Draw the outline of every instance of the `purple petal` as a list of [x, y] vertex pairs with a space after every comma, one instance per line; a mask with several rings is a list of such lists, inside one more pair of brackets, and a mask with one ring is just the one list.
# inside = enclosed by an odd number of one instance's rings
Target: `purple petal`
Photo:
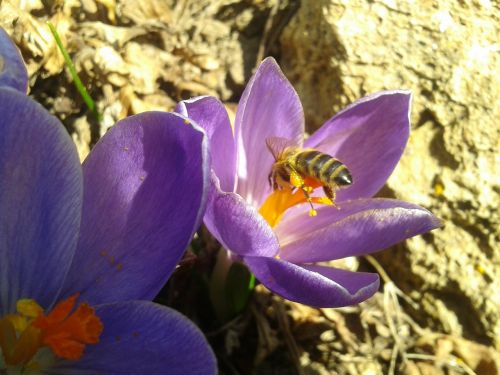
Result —
[[411, 97], [410, 92], [402, 91], [385, 91], [363, 98], [340, 112], [327, 122], [305, 142], [305, 147], [311, 147], [327, 153], [337, 158], [347, 166], [351, 173], [354, 181], [352, 185], [339, 191], [337, 195], [338, 202], [350, 199], [370, 197], [379, 191], [393, 171], [401, 156], [408, 140], [410, 127], [409, 117]]
[[140, 301], [128, 301], [98, 306], [95, 311], [104, 324], [104, 331], [100, 338], [99, 344], [86, 346], [84, 354], [81, 360], [74, 362], [60, 362], [52, 372], [60, 374], [68, 373], [75, 374], [128, 374], [133, 375], [152, 374], [207, 375], [216, 373], [216, 361], [214, 355], [202, 333], [192, 322], [174, 310], [150, 302]]
[[234, 193], [222, 192], [218, 186], [217, 177], [212, 175], [212, 179], [204, 221], [209, 230], [225, 248], [241, 256], [247, 255], [258, 256], [273, 256], [277, 254], [279, 247], [277, 239], [272, 229], [265, 220], [254, 207], [245, 202], [240, 196]]
[[113, 127], [94, 148], [83, 164], [84, 178], [84, 198], [81, 235], [75, 257], [64, 290], [66, 296], [81, 291], [81, 298], [94, 304], [131, 299], [152, 299], [165, 283], [183, 254], [200, 222], [205, 206], [205, 189], [208, 173], [207, 145], [208, 141], [202, 130], [186, 124], [184, 117], [171, 113], [150, 112], [126, 118]]
[[277, 226], [276, 231], [281, 247], [280, 256], [284, 259], [296, 263], [305, 263], [325, 261], [370, 253], [384, 249], [406, 239], [426, 232], [440, 226], [440, 221], [429, 211], [417, 205], [390, 199], [365, 199], [348, 202], [343, 202], [339, 208], [324, 206], [318, 209], [317, 216], [312, 218], [307, 215], [307, 209], [303, 209], [303, 213], [288, 216]]
[[12, 41], [4, 29], [0, 27], [0, 87], [9, 87], [17, 90], [23, 93], [27, 93], [28, 83], [28, 74], [22, 57], [16, 45]]
[[217, 99], [213, 97], [198, 97], [192, 99], [180, 102], [176, 107], [175, 111], [195, 121], [201, 127], [205, 130], [210, 141], [211, 159], [211, 165], [216, 174], [219, 179], [222, 191], [234, 191], [236, 156], [235, 143], [229, 118], [226, 110], [223, 104]]
[[257, 71], [246, 87], [238, 106], [235, 123], [235, 133], [237, 142], [238, 162], [238, 181], [237, 192], [248, 201], [256, 206], [260, 206], [271, 191], [267, 178], [274, 160], [265, 143], [267, 137], [281, 137], [297, 141], [301, 145], [304, 129], [304, 114], [298, 95], [286, 78], [273, 58], [267, 58], [262, 62]]
[[359, 303], [370, 297], [379, 289], [379, 279], [377, 274], [370, 273], [354, 272], [329, 267], [310, 265], [297, 265], [280, 259], [260, 257], [245, 257], [244, 261], [255, 275], [267, 288], [286, 299], [315, 307], [340, 307]]
[[38, 104], [24, 94], [9, 88], [0, 88], [0, 287], [0, 316], [15, 310], [16, 300], [20, 298], [33, 298], [45, 308], [50, 307], [59, 292], [75, 251], [81, 214], [82, 194], [82, 173], [75, 146], [61, 123]]

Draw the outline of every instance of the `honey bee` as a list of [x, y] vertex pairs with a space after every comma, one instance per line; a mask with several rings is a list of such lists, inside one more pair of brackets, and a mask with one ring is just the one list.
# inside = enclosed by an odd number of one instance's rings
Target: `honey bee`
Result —
[[341, 187], [351, 185], [353, 181], [351, 174], [347, 167], [339, 160], [327, 154], [311, 148], [302, 148], [292, 141], [285, 138], [275, 137], [266, 138], [266, 145], [274, 157], [275, 161], [268, 176], [269, 182], [273, 189], [291, 188], [292, 189], [297, 188], [301, 189], [305, 196], [311, 207], [310, 215], [315, 217], [316, 213], [314, 209], [310, 195], [312, 188], [308, 182], [311, 181], [317, 186], [322, 186], [324, 193], [330, 200], [333, 205], [335, 201], [335, 190]]

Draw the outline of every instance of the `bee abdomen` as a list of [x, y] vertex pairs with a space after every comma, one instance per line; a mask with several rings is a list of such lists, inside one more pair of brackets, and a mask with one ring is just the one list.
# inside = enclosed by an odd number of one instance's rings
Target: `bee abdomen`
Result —
[[337, 185], [342, 186], [351, 185], [353, 181], [350, 172], [345, 165], [342, 164], [342, 167], [338, 169], [335, 173], [335, 175], [330, 177], [331, 182], [333, 178], [333, 182]]
[[300, 173], [313, 177], [325, 185], [334, 185], [341, 186], [350, 185], [352, 182], [352, 178], [350, 172], [344, 164], [335, 158], [327, 154], [314, 150], [306, 150], [295, 156], [295, 166]]
[[346, 167], [343, 163], [336, 159], [331, 157], [322, 167], [320, 171], [320, 181], [324, 182], [329, 185], [333, 184], [340, 185], [345, 185], [344, 176], [349, 173]]
[[324, 154], [320, 152], [315, 150], [308, 150], [298, 153], [295, 157], [295, 166], [298, 171], [303, 174], [313, 176], [313, 172], [311, 168], [317, 158]]

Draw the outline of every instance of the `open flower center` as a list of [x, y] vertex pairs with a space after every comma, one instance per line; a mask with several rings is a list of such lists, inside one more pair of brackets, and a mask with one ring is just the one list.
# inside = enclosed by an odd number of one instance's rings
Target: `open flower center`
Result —
[[98, 342], [104, 326], [101, 321], [95, 314], [95, 310], [85, 303], [74, 308], [79, 295], [75, 294], [67, 299], [57, 303], [51, 311], [45, 314], [42, 308], [36, 301], [29, 299], [18, 300], [16, 304], [16, 313], [6, 315], [0, 318], [0, 369], [15, 369], [14, 373], [37, 373], [42, 365], [39, 353], [49, 354], [53, 359], [80, 360], [86, 344], [94, 344]]
[[[312, 205], [309, 211], [309, 216], [316, 216], [316, 212], [311, 203], [332, 205], [334, 204], [327, 196], [319, 197], [310, 197], [301, 189], [297, 189], [293, 190], [289, 188], [284, 188], [275, 190], [271, 193], [260, 208], [259, 212], [273, 229], [278, 224], [287, 209], [299, 204], [308, 202]], [[313, 191], [313, 187], [307, 184], [306, 188], [308, 193]]]

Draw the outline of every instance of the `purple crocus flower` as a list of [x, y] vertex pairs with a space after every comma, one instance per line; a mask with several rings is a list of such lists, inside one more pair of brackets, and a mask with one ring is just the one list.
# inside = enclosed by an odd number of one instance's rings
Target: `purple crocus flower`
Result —
[[84, 163], [80, 165], [75, 147], [61, 123], [25, 94], [27, 85], [25, 68], [18, 51], [0, 28], [0, 374], [215, 374], [215, 359], [203, 335], [191, 322], [176, 311], [150, 301], [159, 291], [175, 268], [202, 217], [205, 204], [205, 187], [208, 182], [207, 139], [203, 131], [182, 116], [170, 113], [146, 113], [121, 120], [96, 145]]
[[[404, 91], [385, 91], [364, 98], [351, 105], [326, 122], [318, 131], [304, 141], [304, 118], [302, 106], [296, 92], [280, 70], [274, 59], [268, 57], [262, 63], [244, 91], [237, 110], [234, 131], [234, 136], [224, 106], [214, 98], [201, 97], [181, 102], [175, 110], [200, 124], [209, 134], [212, 163], [211, 186], [204, 222], [211, 232], [230, 253], [231, 258], [243, 261], [266, 287], [289, 300], [320, 307], [337, 307], [359, 303], [375, 293], [379, 285], [378, 274], [359, 272], [352, 272], [320, 264], [331, 260], [371, 253], [388, 247], [407, 238], [426, 232], [439, 226], [439, 221], [428, 211], [416, 205], [396, 200], [372, 198], [391, 174], [402, 154], [409, 136], [409, 115], [411, 94]], [[354, 180], [353, 184], [337, 192], [335, 206], [317, 204], [317, 216], [311, 217], [302, 191], [288, 189], [273, 191], [267, 179], [275, 158], [266, 147], [266, 138], [279, 137], [294, 141], [305, 148], [312, 148], [333, 156], [348, 166]], [[326, 202], [320, 188], [313, 193], [315, 202]]]

